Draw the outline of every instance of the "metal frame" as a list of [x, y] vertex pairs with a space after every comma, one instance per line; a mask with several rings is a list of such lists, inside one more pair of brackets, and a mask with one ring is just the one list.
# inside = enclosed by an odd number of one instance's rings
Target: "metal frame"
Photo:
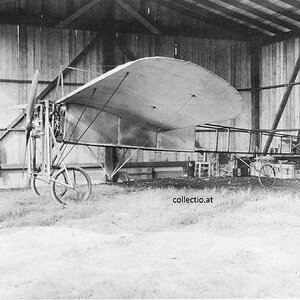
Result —
[[[88, 199], [91, 194], [91, 181], [88, 175], [80, 168], [73, 166], [67, 166], [62, 156], [62, 150], [64, 146], [64, 142], [60, 147], [55, 135], [55, 106], [48, 100], [40, 101], [35, 110], [36, 115], [32, 122], [32, 131], [31, 129], [28, 150], [28, 167], [27, 171], [30, 185], [34, 192], [38, 195], [40, 194], [36, 186], [36, 181], [40, 181], [51, 185], [51, 196], [61, 204], [66, 205], [71, 203], [74, 204], [79, 204]], [[41, 145], [41, 162], [37, 166], [37, 140], [40, 139]], [[72, 172], [72, 180], [69, 172]]]
[[[53, 128], [50, 123], [50, 105], [49, 100], [45, 100], [40, 103], [40, 115], [39, 117], [42, 123], [41, 126], [41, 132], [32, 131], [30, 135], [31, 135], [30, 144], [28, 154], [28, 167], [27, 171], [29, 178], [41, 181], [50, 184], [54, 180], [52, 175], [53, 173], [53, 164], [56, 158], [57, 157], [61, 158], [61, 153], [53, 131]], [[42, 156], [41, 167], [37, 169], [36, 160], [36, 154], [37, 150], [36, 139], [41, 137], [42, 141]], [[65, 162], [61, 161], [60, 166], [67, 172], [67, 168]], [[68, 175], [68, 187], [73, 187], [70, 179]], [[52, 160], [52, 156], [53, 148], [56, 150], [56, 154]], [[44, 112], [45, 114], [44, 118], [41, 116]], [[57, 169], [58, 167], [54, 168]]]
[[[194, 150], [197, 152], [201, 151], [205, 152], [224, 153], [239, 154], [260, 155], [275, 154], [285, 156], [290, 156], [293, 152], [295, 148], [299, 146], [299, 136], [287, 133], [281, 133], [285, 131], [289, 132], [289, 130], [280, 129], [276, 130], [248, 129], [226, 126], [211, 124], [204, 125], [197, 125], [196, 132], [210, 135], [210, 137], [214, 138], [216, 142], [209, 149], [205, 148], [199, 148]], [[238, 151], [231, 148], [231, 136], [235, 133], [242, 133], [248, 136], [248, 138], [247, 151]], [[271, 137], [279, 139], [280, 143], [279, 151], [275, 153], [271, 151], [264, 152], [263, 142], [263, 138], [267, 138]], [[227, 145], [225, 149], [221, 149], [219, 141], [221, 133], [226, 134]], [[288, 142], [289, 146], [289, 151], [283, 151], [283, 142]], [[253, 141], [253, 135], [257, 139]], [[300, 129], [295, 129], [291, 131], [297, 131]]]

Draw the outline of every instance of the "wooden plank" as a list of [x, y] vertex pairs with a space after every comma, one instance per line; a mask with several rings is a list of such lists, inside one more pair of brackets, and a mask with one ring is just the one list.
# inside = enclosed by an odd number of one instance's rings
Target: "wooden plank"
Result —
[[[265, 128], [270, 128], [271, 126], [271, 119], [272, 119], [270, 106], [271, 100], [272, 102], [271, 96], [271, 92], [270, 90], [266, 92], [266, 96], [267, 95], [265, 102], [265, 107], [263, 115], [266, 116], [265, 123]], [[273, 66], [272, 47], [274, 45], [269, 45], [268, 49], [268, 53], [267, 60], [268, 61], [267, 66], [267, 76], [268, 84], [273, 84]]]
[[205, 40], [201, 39], [198, 40], [199, 54], [199, 65], [205, 67]]
[[[27, 44], [28, 46], [27, 37], [27, 28], [23, 26], [19, 26], [19, 67], [18, 78], [26, 78], [27, 76], [27, 70], [28, 66], [27, 55], [28, 51]], [[23, 84], [18, 84], [19, 95], [18, 96], [19, 100], [18, 103], [27, 103], [27, 85]]]
[[0, 47], [0, 75], [2, 78], [5, 74], [6, 77], [4, 66], [5, 66], [5, 59], [6, 61], [5, 55], [6, 51], [5, 50], [5, 45], [6, 39], [5, 30], [5, 26], [0, 26], [0, 42], [1, 40]]
[[[294, 122], [295, 99], [295, 90], [296, 89], [292, 88], [289, 100], [287, 103], [287, 108], [285, 111], [285, 124], [284, 128], [291, 128], [295, 127]], [[290, 70], [292, 71], [292, 69], [294, 65], [297, 58], [296, 56], [295, 58], [295, 39], [292, 39], [290, 42], [290, 48], [289, 52], [291, 55], [290, 59], [289, 57]], [[299, 74], [299, 73], [300, 72], [298, 72], [295, 79], [295, 81]], [[298, 56], [300, 57], [300, 53]], [[299, 101], [299, 99], [296, 100]]]
[[188, 38], [183, 37], [179, 37], [181, 38], [178, 38], [178, 41], [180, 46], [179, 57], [177, 57], [183, 60], [189, 60], [188, 57], [188, 49], [187, 45], [188, 41]]
[[187, 60], [192, 62], [195, 63], [193, 53], [193, 39], [194, 38], [191, 37], [187, 38]]
[[241, 42], [237, 41], [235, 47], [235, 53], [236, 71], [236, 76], [235, 83], [236, 83], [235, 87], [238, 88], [243, 88], [242, 83], [241, 76], [242, 72], [242, 68], [241, 64], [242, 60], [242, 51]]
[[[275, 84], [276, 83], [276, 79], [278, 75], [277, 68], [277, 57], [276, 48], [277, 44], [270, 45], [271, 47], [271, 59], [272, 63], [271, 64], [272, 66], [270, 76], [270, 82], [271, 84]], [[276, 110], [274, 106], [274, 99], [276, 99], [276, 90], [273, 89], [269, 91], [269, 93], [270, 97], [268, 105], [269, 107], [270, 115], [269, 122], [271, 122], [274, 118], [276, 114]], [[271, 123], [268, 123], [269, 127], [271, 127]]]
[[42, 30], [39, 29], [41, 28], [37, 28], [33, 27], [34, 35], [33, 39], [34, 39], [33, 43], [34, 53], [33, 51], [34, 59], [34, 70], [38, 69], [41, 70], [42, 59], [41, 52], [41, 48], [42, 40], [41, 36], [42, 34]]
[[5, 26], [5, 52], [6, 60], [4, 64], [5, 68], [4, 67], [5, 73], [5, 74], [8, 78], [12, 78], [13, 76], [13, 69], [11, 65], [11, 63], [18, 57], [13, 57], [13, 44], [12, 42], [14, 37], [13, 36], [12, 26]]
[[149, 36], [149, 56], [154, 56], [158, 55], [156, 53], [156, 41], [155, 39], [156, 35], [154, 36]]
[[155, 35], [155, 56], [159, 56], [162, 55], [162, 40], [160, 35]]
[[[84, 31], [78, 30], [76, 32], [75, 38], [76, 36], [76, 53], [80, 53], [80, 49], [85, 49], [83, 37], [84, 33], [82, 32]], [[84, 79], [84, 73], [79, 70], [74, 72], [76, 73], [76, 81], [78, 82], [82, 82]], [[83, 61], [88, 52], [87, 51], [78, 62], [73, 66], [76, 67], [79, 69], [83, 69]]]
[[231, 49], [230, 66], [230, 84], [234, 86], [235, 88], [236, 84], [236, 72], [237, 74], [236, 65], [236, 42], [235, 42], [231, 45]]
[[[90, 70], [91, 66], [91, 53], [93, 52], [94, 48], [94, 46], [92, 50], [87, 53], [86, 54], [83, 58], [83, 69], [88, 70]], [[92, 39], [92, 37], [91, 32], [87, 31], [85, 31], [84, 34], [83, 39], [84, 37], [84, 46], [85, 48]], [[85, 72], [84, 75], [84, 82], [89, 82], [91, 79], [89, 75], [89, 73]]]
[[[62, 65], [66, 65], [68, 64], [70, 60], [69, 49], [69, 42], [70, 44], [69, 35], [69, 31], [67, 30], [61, 30], [61, 35], [60, 39], [61, 47], [61, 51], [60, 55], [61, 57], [61, 61]], [[65, 87], [65, 92], [67, 93], [71, 91], [72, 89], [68, 87], [65, 83], [70, 80], [70, 76], [66, 75], [64, 83]]]
[[170, 57], [174, 57], [174, 45], [175, 41], [174, 37], [163, 36], [161, 39], [161, 44], [162, 50], [161, 48], [162, 54], [162, 56]]
[[25, 73], [23, 77], [19, 77], [22, 79], [31, 78], [35, 71], [35, 35], [34, 28], [32, 27], [26, 27], [27, 33], [27, 42], [26, 40], [27, 46], [27, 56], [26, 75]]
[[159, 30], [146, 19], [135, 10], [129, 5], [122, 0], [114, 0], [116, 3], [124, 9], [133, 17], [137, 20], [143, 25], [151, 32], [154, 34], [161, 34], [160, 30]]
[[[0, 50], [1, 60], [1, 70], [2, 76], [10, 78], [18, 78], [19, 74], [19, 56], [18, 39], [17, 28], [14, 26], [3, 26], [1, 34]], [[19, 101], [19, 86], [17, 85], [11, 84], [1, 84], [0, 91], [0, 125], [3, 129], [3, 127], [7, 126], [11, 119], [16, 117], [19, 112], [9, 109], [10, 106], [16, 105]]]
[[216, 73], [216, 50], [215, 52], [216, 48], [216, 41], [214, 40], [210, 40], [209, 43], [209, 70], [210, 70], [214, 73]]
[[199, 45], [198, 47], [199, 39], [197, 38], [193, 38], [192, 41], [192, 61], [197, 64], [199, 64]]

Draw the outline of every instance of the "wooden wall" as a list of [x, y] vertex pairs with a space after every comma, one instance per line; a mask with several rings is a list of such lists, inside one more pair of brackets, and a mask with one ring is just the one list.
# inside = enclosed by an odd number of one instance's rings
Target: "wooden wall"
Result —
[[[6, 25], [0, 25], [0, 79], [11, 81], [18, 80], [31, 80], [36, 69], [40, 69], [40, 76], [39, 80], [47, 82], [52, 81], [58, 74], [61, 65], [65, 66], [92, 40], [92, 33], [83, 31], [75, 31], [52, 29], [44, 29], [36, 27], [21, 27]], [[6, 82], [0, 82], [0, 91], [1, 95], [0, 104], [0, 127], [5, 128], [19, 112], [11, 109], [15, 104], [26, 103], [30, 85], [30, 83]], [[100, 42], [78, 65], [79, 68], [83, 68], [92, 72], [98, 72], [102, 75], [102, 51]], [[76, 83], [72, 86], [66, 86], [66, 92], [76, 87], [77, 83], [83, 83], [96, 76], [92, 73], [72, 72], [66, 78], [66, 82]], [[39, 84], [38, 93], [42, 91], [48, 84]], [[53, 92], [49, 97], [54, 96]]]
[[[30, 82], [36, 69], [40, 70], [40, 80], [46, 83], [39, 84], [38, 94], [57, 76], [61, 65], [66, 67], [69, 63], [93, 38], [92, 33], [84, 31], [76, 31], [53, 29], [48, 29], [36, 27], [20, 27], [8, 25], [1, 25], [0, 30], [0, 81], [3, 79], [10, 82], [0, 82], [0, 124], [0, 128], [6, 128], [16, 116], [20, 114], [20, 110], [12, 109], [17, 104], [27, 103], [27, 98], [30, 88]], [[72, 71], [66, 76], [65, 81], [71, 84], [64, 87], [66, 93], [78, 87], [78, 84], [86, 82], [98, 75], [92, 72], [103, 73], [102, 66], [102, 48], [100, 41], [84, 58], [77, 67], [91, 71], [87, 73]], [[19, 164], [23, 163], [24, 149], [24, 136], [23, 132], [10, 132], [5, 138], [0, 141], [0, 164]], [[86, 162], [90, 160], [88, 156], [77, 155], [79, 150], [75, 150], [72, 160], [77, 160], [80, 156], [80, 162]], [[55, 88], [48, 96], [50, 99], [54, 97]], [[18, 80], [29, 80], [29, 83], [19, 83]]]
[[[299, 55], [300, 42], [299, 38], [294, 38], [269, 45], [263, 47], [261, 52], [260, 87], [283, 84], [288, 82], [291, 76], [294, 66]], [[260, 127], [264, 129], [266, 128], [270, 128], [275, 117], [278, 108], [285, 90], [285, 87], [275, 88], [260, 91]], [[279, 128], [300, 128], [300, 104], [299, 100], [300, 92], [300, 85], [294, 86], [278, 127]], [[298, 74], [296, 81], [299, 81], [300, 77]]]
[[[53, 80], [59, 70], [60, 65], [67, 65], [91, 40], [93, 36], [92, 32], [70, 30], [52, 29], [33, 27], [6, 26], [0, 26], [0, 79], [31, 79], [35, 69], [41, 69], [40, 80], [47, 81]], [[228, 41], [219, 41], [195, 38], [164, 36], [158, 38], [148, 35], [125, 34], [118, 36], [123, 46], [137, 58], [158, 55], [180, 58], [186, 60], [191, 61], [209, 69], [231, 83], [234, 87], [244, 89], [250, 87], [250, 55], [249, 46], [246, 42]], [[0, 126], [5, 128], [19, 112], [9, 109], [13, 105], [26, 102], [30, 84], [25, 83], [1, 82], [0, 87]], [[0, 164], [21, 164], [24, 151], [24, 136], [19, 132], [14, 132], [6, 136], [0, 143]], [[101, 73], [105, 70], [104, 59], [103, 41], [101, 38], [98, 43], [83, 59], [78, 65], [79, 68]], [[132, 160], [144, 161], [177, 160], [184, 160], [189, 154], [139, 151]], [[244, 102], [242, 114], [235, 120], [223, 123], [229, 125], [249, 128], [251, 122], [250, 91], [241, 92]], [[85, 82], [96, 76], [95, 74], [83, 73], [73, 71], [67, 76], [66, 81], [73, 84]], [[82, 150], [77, 149], [70, 159], [74, 162], [92, 162], [90, 154], [82, 155]], [[114, 59], [116, 65], [126, 62], [129, 58], [116, 46]], [[68, 85], [67, 91], [76, 88], [76, 85]], [[39, 92], [48, 85], [40, 84]], [[177, 48], [175, 53], [175, 43]]]

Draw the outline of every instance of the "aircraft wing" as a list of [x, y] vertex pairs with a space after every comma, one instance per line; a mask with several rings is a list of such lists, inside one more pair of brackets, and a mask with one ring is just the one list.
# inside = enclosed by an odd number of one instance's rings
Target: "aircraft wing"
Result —
[[[197, 125], [230, 119], [235, 117], [240, 113], [242, 100], [238, 92], [226, 81], [204, 68], [195, 64], [181, 60], [164, 57], [148, 57], [124, 64], [100, 76], [56, 101], [57, 104], [67, 104], [69, 127], [73, 124], [88, 126], [89, 121], [93, 123], [91, 127], [94, 131], [93, 140], [95, 140], [97, 133], [103, 137], [97, 139], [97, 144], [140, 146], [144, 143], [138, 140], [152, 139], [151, 146], [158, 147], [166, 142], [166, 133], [160, 143], [156, 135], [165, 132], [173, 132], [176, 136], [186, 128], [193, 128]], [[74, 142], [80, 137], [80, 133], [70, 135], [66, 134], [66, 138]], [[91, 140], [91, 129], [78, 142]], [[81, 119], [79, 123], [75, 120]], [[74, 131], [69, 128], [70, 132]]]

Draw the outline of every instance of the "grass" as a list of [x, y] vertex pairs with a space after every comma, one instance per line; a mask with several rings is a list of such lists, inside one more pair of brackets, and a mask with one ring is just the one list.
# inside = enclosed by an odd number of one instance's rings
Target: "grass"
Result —
[[[239, 223], [239, 228], [245, 224], [252, 226], [264, 224], [282, 224], [298, 218], [300, 213], [300, 203], [298, 194], [293, 192], [246, 189], [233, 192], [225, 188], [196, 190], [167, 188], [163, 189], [148, 188], [139, 190], [134, 188], [115, 186], [100, 185], [95, 187], [91, 199], [83, 204], [65, 207], [59, 205], [47, 195], [47, 190], [44, 191], [45, 196], [39, 197], [34, 196], [30, 190], [6, 191], [0, 192], [0, 227], [33, 226], [62, 226], [66, 225], [71, 226], [81, 225], [88, 220], [87, 226], [97, 226], [97, 230], [102, 232], [135, 231], [157, 231], [199, 223], [206, 224], [208, 230], [234, 227], [234, 222]], [[191, 204], [173, 203], [173, 198], [182, 196], [191, 197], [197, 196], [205, 198], [212, 197], [214, 203]], [[249, 212], [245, 215], [239, 213], [243, 210]], [[227, 215], [231, 215], [230, 220], [223, 217]], [[261, 214], [265, 218], [260, 218]]]
[[[223, 187], [218, 189], [150, 188], [99, 185], [94, 187], [92, 199], [79, 206], [62, 207], [49, 197], [46, 190], [41, 198], [35, 197], [29, 190], [9, 191], [0, 191], [0, 228], [40, 228], [39, 226], [53, 230], [63, 239], [62, 228], [67, 241], [57, 246], [58, 241], [47, 238], [56, 234], [46, 231], [39, 239], [45, 238], [45, 242], [34, 239], [33, 245], [40, 244], [48, 251], [46, 257], [53, 255], [53, 271], [48, 270], [47, 259], [37, 256], [36, 273], [46, 262], [47, 268], [40, 271], [40, 277], [33, 283], [28, 278], [33, 275], [27, 274], [27, 283], [16, 286], [11, 284], [5, 295], [13, 298], [18, 296], [30, 298], [134, 298], [255, 297], [300, 297], [300, 203], [299, 193], [291, 189], [274, 191], [255, 188], [240, 189], [233, 191]], [[174, 204], [172, 200], [181, 196], [213, 197], [213, 203], [199, 204]], [[29, 269], [20, 267], [25, 277]], [[28, 238], [24, 245], [31, 245]], [[33, 239], [36, 231], [32, 230]]]
[[[60, 206], [47, 195], [45, 190], [45, 196], [37, 197], [27, 190], [22, 190], [10, 192], [0, 192], [0, 227], [33, 226], [77, 226], [108, 233], [123, 231], [154, 231], [167, 230], [188, 225], [201, 223], [205, 230], [214, 231], [230, 230], [236, 226], [246, 228], [251, 227], [273, 225], [290, 225], [294, 222], [298, 223], [298, 218], [300, 214], [300, 203], [298, 194], [292, 192], [260, 190], [241, 190], [234, 192], [224, 189], [210, 189], [196, 190], [168, 188], [164, 189], [145, 189], [139, 190], [124, 187], [100, 185], [95, 187], [92, 198], [84, 204], [65, 207]], [[173, 203], [173, 198], [182, 196], [191, 197], [197, 196], [205, 198], [212, 197], [214, 203], [191, 204]], [[247, 211], [247, 214], [241, 214], [240, 211]]]

